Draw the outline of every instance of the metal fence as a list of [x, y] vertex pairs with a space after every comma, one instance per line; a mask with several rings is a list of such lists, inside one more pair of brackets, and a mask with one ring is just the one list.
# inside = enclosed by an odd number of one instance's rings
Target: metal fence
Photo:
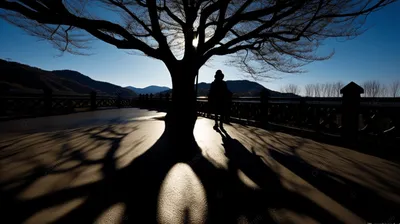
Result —
[[[400, 98], [360, 98], [361, 90], [356, 86], [344, 87], [343, 97], [333, 98], [300, 97], [290, 98], [278, 98], [265, 95], [261, 97], [249, 97], [233, 98], [230, 103], [227, 116], [231, 119], [255, 123], [260, 125], [275, 124], [308, 130], [351, 138], [361, 133], [378, 136], [387, 136], [393, 139], [400, 138]], [[146, 95], [140, 95], [134, 98], [127, 98], [116, 96], [98, 95], [93, 91], [91, 94], [81, 95], [34, 94], [16, 94], [0, 96], [0, 116], [6, 119], [16, 117], [62, 114], [88, 110], [108, 108], [139, 107], [166, 111], [171, 100], [170, 94]], [[214, 116], [206, 97], [198, 97], [197, 102], [197, 108], [199, 115], [210, 117]]]

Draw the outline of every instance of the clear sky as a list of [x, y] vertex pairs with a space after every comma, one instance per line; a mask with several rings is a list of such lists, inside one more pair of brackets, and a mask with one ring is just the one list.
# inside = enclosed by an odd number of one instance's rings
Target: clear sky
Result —
[[[323, 52], [334, 49], [336, 53], [330, 61], [316, 62], [306, 66], [307, 73], [282, 75], [280, 79], [259, 82], [266, 87], [275, 90], [279, 90], [281, 86], [290, 83], [301, 85], [312, 83], [338, 81], [348, 82], [353, 81], [360, 83], [366, 80], [379, 80], [384, 83], [388, 83], [395, 79], [400, 79], [400, 3], [399, 1], [369, 16], [366, 25], [370, 28], [367, 32], [353, 40], [339, 42], [333, 39], [326, 41], [324, 46], [319, 49]], [[48, 42], [40, 41], [35, 37], [29, 36], [19, 29], [0, 19], [0, 58], [8, 59], [47, 70], [69, 69], [78, 71], [94, 79], [108, 82], [123, 86], [144, 87], [150, 85], [158, 85], [171, 87], [171, 81], [167, 70], [162, 62], [146, 57], [130, 55], [123, 51], [116, 49], [115, 47], [99, 41], [92, 45], [94, 54], [90, 56], [79, 56], [66, 53], [60, 57], [58, 51]], [[200, 70], [199, 82], [211, 82], [216, 69], [222, 69], [227, 80], [243, 79], [243, 74], [233, 68], [222, 65], [223, 57], [213, 59], [212, 68], [204, 67]]]

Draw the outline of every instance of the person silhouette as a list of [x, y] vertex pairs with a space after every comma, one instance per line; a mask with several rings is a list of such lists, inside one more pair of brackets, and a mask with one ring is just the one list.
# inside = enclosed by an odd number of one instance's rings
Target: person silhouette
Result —
[[224, 119], [227, 111], [228, 101], [229, 97], [231, 94], [227, 87], [227, 85], [225, 81], [223, 81], [224, 75], [221, 70], [217, 70], [215, 76], [214, 75], [215, 80], [211, 83], [211, 85], [208, 97], [209, 103], [211, 108], [215, 115], [215, 124], [213, 128], [216, 130], [218, 129], [218, 116], [220, 116], [220, 128], [223, 129], [223, 123], [225, 119]]

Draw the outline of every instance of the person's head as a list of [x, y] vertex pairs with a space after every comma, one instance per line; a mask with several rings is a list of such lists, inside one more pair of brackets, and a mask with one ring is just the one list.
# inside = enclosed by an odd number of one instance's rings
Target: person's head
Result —
[[217, 70], [215, 76], [213, 77], [217, 80], [223, 80], [224, 76], [224, 75], [221, 70]]

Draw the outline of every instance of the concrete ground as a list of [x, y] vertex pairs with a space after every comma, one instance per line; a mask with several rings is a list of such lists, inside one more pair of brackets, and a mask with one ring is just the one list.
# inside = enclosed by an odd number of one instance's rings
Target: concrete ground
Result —
[[213, 121], [205, 118], [198, 118], [194, 132], [199, 152], [189, 163], [174, 162], [168, 140], [163, 134], [164, 122], [158, 119], [166, 114], [138, 109], [116, 109], [57, 116], [0, 122], [0, 211], [1, 223], [243, 223], [333, 223], [400, 222], [400, 164], [344, 148], [333, 146], [278, 132], [272, 132], [258, 128], [236, 124], [226, 125], [224, 131], [217, 132], [212, 129]]

